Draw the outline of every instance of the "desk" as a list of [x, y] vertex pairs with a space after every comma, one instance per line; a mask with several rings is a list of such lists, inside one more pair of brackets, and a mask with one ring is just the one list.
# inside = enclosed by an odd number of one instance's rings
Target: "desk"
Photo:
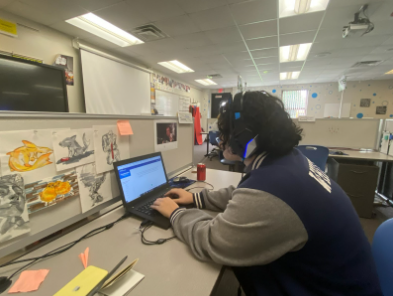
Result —
[[[329, 154], [329, 158], [340, 160], [340, 159], [345, 160], [354, 160], [360, 163], [366, 161], [380, 162], [382, 163], [378, 180], [378, 184], [376, 190], [376, 194], [381, 198], [393, 206], [393, 201], [391, 200], [382, 193], [387, 167], [387, 163], [393, 162], [393, 157], [384, 153], [371, 151], [357, 151], [340, 149], [345, 153], [349, 155], [333, 155]], [[335, 151], [338, 149], [334, 149]]]
[[350, 159], [355, 160], [372, 161], [389, 162], [393, 162], [393, 157], [380, 152], [366, 151], [341, 150], [345, 153], [349, 155], [335, 155], [329, 154], [330, 159], [331, 158], [338, 159]]
[[[64, 253], [49, 259], [41, 261], [29, 268], [30, 270], [43, 269], [50, 269], [49, 274], [38, 290], [27, 294], [31, 296], [47, 296], [52, 295], [82, 271], [83, 267], [78, 255], [84, 251], [86, 247], [90, 247], [89, 264], [108, 270], [111, 270], [119, 260], [128, 254], [128, 260], [123, 264], [121, 269], [138, 257], [140, 259], [135, 269], [146, 276], [131, 292], [131, 296], [172, 296], [176, 295], [199, 296], [210, 295], [219, 275], [221, 266], [217, 264], [200, 262], [193, 256], [186, 245], [176, 239], [162, 245], [146, 246], [141, 243], [140, 234], [138, 230], [141, 221], [136, 218], [127, 218], [103, 233], [83, 241]], [[89, 231], [114, 221], [122, 216], [125, 212], [122, 206], [64, 236], [28, 254], [20, 259], [38, 256], [63, 245], [80, 237]], [[236, 186], [241, 178], [241, 174], [237, 173], [207, 169], [207, 181], [214, 186], [215, 190], [232, 185]], [[147, 238], [152, 240], [173, 236], [172, 229], [166, 231], [155, 226], [145, 233]], [[9, 274], [18, 267], [22, 267], [22, 264], [8, 267], [1, 269], [1, 276]], [[189, 170], [181, 175], [196, 180], [196, 175]], [[211, 187], [206, 184], [197, 182], [189, 187]], [[19, 274], [13, 278], [14, 283], [19, 276]], [[201, 189], [195, 189], [196, 193]]]

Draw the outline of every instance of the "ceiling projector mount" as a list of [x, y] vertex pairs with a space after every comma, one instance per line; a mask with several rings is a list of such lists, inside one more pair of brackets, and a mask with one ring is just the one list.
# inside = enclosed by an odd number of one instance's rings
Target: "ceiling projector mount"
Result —
[[354, 21], [350, 22], [348, 25], [343, 27], [343, 32], [342, 34], [343, 38], [354, 36], [362, 36], [370, 32], [374, 29], [374, 25], [369, 19], [366, 13], [367, 12], [368, 4], [362, 5], [358, 12], [355, 13], [354, 17]]

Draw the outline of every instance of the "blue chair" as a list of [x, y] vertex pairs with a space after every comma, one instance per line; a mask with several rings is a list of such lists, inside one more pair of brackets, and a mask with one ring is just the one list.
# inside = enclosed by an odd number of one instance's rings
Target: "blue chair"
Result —
[[378, 275], [382, 291], [384, 295], [393, 295], [393, 234], [393, 219], [389, 219], [380, 225], [376, 231], [374, 235], [372, 247], [372, 251], [377, 270]]
[[325, 171], [326, 164], [329, 154], [329, 150], [327, 147], [315, 145], [300, 145], [296, 148], [299, 150], [309, 159], [323, 171]]

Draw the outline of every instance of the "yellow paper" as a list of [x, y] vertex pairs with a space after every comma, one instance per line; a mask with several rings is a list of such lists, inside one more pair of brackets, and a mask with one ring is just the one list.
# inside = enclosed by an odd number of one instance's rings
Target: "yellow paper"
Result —
[[13, 36], [17, 36], [17, 24], [15, 23], [10, 22], [3, 19], [0, 19], [0, 33], [5, 33], [5, 34]]
[[117, 123], [118, 129], [121, 136], [126, 135], [133, 135], [133, 132], [129, 121], [127, 120], [118, 120]]
[[94, 266], [90, 265], [80, 273], [53, 296], [85, 296], [99, 284], [100, 282], [108, 273], [107, 271]]

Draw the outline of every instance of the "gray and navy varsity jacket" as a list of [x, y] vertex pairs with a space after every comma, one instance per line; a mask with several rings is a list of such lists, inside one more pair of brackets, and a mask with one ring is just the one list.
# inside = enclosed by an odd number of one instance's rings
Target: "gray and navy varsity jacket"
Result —
[[[217, 263], [233, 267], [237, 277], [247, 295], [324, 296], [382, 296], [369, 244], [362, 229], [357, 215], [349, 199], [340, 187], [296, 149], [284, 157], [276, 158], [262, 154], [257, 157], [250, 166], [250, 171], [242, 180], [237, 188], [231, 187], [213, 192], [204, 191], [194, 195], [194, 204], [198, 209], [185, 209], [180, 208], [173, 212], [170, 219], [176, 236], [190, 247], [194, 255], [199, 259], [205, 261], [211, 260]], [[215, 218], [200, 209], [206, 209], [221, 212]]]

